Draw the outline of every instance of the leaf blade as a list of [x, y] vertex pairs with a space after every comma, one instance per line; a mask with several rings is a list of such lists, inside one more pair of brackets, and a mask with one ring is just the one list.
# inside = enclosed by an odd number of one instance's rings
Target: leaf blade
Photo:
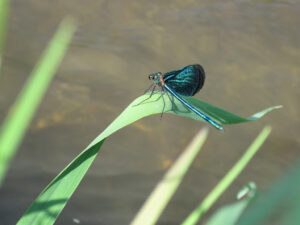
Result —
[[[139, 97], [134, 100], [112, 123], [99, 135], [54, 179], [38, 197], [32, 205], [23, 216], [18, 223], [18, 225], [31, 225], [34, 223], [24, 223], [23, 217], [37, 217], [41, 216], [37, 214], [31, 215], [32, 209], [30, 209], [37, 206], [41, 199], [51, 202], [57, 198], [56, 194], [61, 193], [61, 189], [66, 189], [66, 183], [73, 183], [72, 191], [68, 192], [64, 196], [60, 196], [61, 199], [66, 199], [65, 204], [59, 206], [53, 211], [57, 212], [55, 218], [51, 219], [46, 223], [48, 215], [40, 209], [39, 213], [43, 215], [39, 218], [44, 218], [43, 224], [48, 224], [50, 225], [54, 223], [59, 214], [63, 209], [68, 200], [71, 196], [87, 171], [101, 147], [101, 144], [97, 150], [93, 148], [100, 143], [106, 138], [118, 130], [144, 117], [155, 114], [160, 114], [163, 107], [163, 101], [160, 97], [160, 93], [155, 93], [152, 98], [140, 104], [138, 104], [148, 97], [147, 94]], [[73, 173], [73, 176], [68, 176], [69, 182], [65, 182], [60, 185], [57, 185], [55, 190], [48, 188], [52, 186], [52, 183], [63, 178], [61, 174], [68, 175], [67, 170], [70, 174], [72, 171], [68, 168], [71, 167], [75, 161], [79, 159], [84, 160], [82, 156], [84, 154], [91, 159], [80, 167], [80, 173]], [[202, 118], [196, 117], [185, 108], [180, 102], [175, 100], [175, 104], [177, 108], [177, 111], [172, 111], [172, 103], [166, 100], [166, 108], [167, 113], [174, 113], [178, 115], [202, 121]], [[246, 122], [250, 120], [238, 116], [204, 102], [190, 98], [191, 101], [198, 101], [198, 104], [208, 106], [212, 108], [216, 108], [222, 113], [217, 114], [222, 116], [226, 112], [229, 116], [234, 115], [230, 122], [235, 123]], [[167, 100], [166, 96], [163, 97]]]
[[246, 166], [254, 155], [259, 149], [269, 135], [271, 131], [271, 127], [266, 126], [248, 148], [244, 154], [239, 160], [232, 168], [220, 181], [214, 188], [207, 196], [189, 216], [183, 221], [182, 225], [193, 225], [197, 223], [201, 217], [214, 203], [224, 192], [229, 186], [233, 182]]
[[35, 112], [45, 93], [50, 82], [55, 74], [55, 72], [62, 59], [75, 30], [75, 26], [74, 22], [68, 19], [63, 21], [58, 30], [51, 41], [29, 77], [2, 126], [0, 130], [0, 187], [1, 185], [10, 162], [14, 155], [24, 135]]
[[205, 141], [208, 133], [208, 129], [201, 129], [198, 133], [187, 148], [183, 152], [174, 163], [164, 176], [162, 180], [159, 182], [135, 217], [131, 223], [131, 225], [151, 225], [155, 224], [162, 212], [173, 195], [177, 189], [187, 171], [194, 159], [196, 157]]

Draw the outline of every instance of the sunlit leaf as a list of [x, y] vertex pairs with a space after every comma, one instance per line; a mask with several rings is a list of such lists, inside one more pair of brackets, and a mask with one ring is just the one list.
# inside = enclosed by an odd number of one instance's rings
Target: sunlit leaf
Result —
[[0, 130], [0, 187], [11, 160], [15, 154], [16, 150], [20, 143], [34, 114], [54, 75], [56, 70], [62, 59], [75, 30], [74, 22], [69, 19], [63, 22], [39, 61], [38, 62], [28, 79], [18, 97], [7, 116]]
[[234, 203], [226, 205], [222, 207], [213, 214], [205, 225], [235, 225], [237, 221], [256, 194], [256, 188], [255, 183], [251, 182], [243, 188], [238, 194], [238, 199], [242, 197], [242, 199]]
[[191, 212], [189, 216], [185, 219], [182, 225], [195, 225], [199, 220], [204, 213], [208, 211], [215, 202], [224, 192], [229, 186], [233, 182], [246, 166], [267, 138], [271, 131], [271, 127], [265, 127], [262, 131], [249, 147], [244, 154], [239, 160], [223, 178], [219, 182], [199, 205], [196, 209]]
[[[134, 100], [109, 126], [96, 138], [90, 143], [88, 147], [67, 166], [46, 188], [38, 197], [17, 224], [29, 224], [27, 225], [41, 224], [46, 225], [53, 224], [60, 213], [82, 179], [96, 156], [104, 140], [113, 133], [122, 128], [144, 117], [154, 114], [160, 114], [163, 107], [163, 101], [159, 93], [155, 93], [152, 98], [140, 104], [144, 99], [148, 97], [148, 94], [142, 96]], [[233, 114], [204, 102], [191, 98], [187, 98], [187, 100], [204, 112], [208, 114], [222, 123], [229, 124], [251, 121], [251, 119], [246, 119]], [[164, 109], [169, 113], [174, 113], [178, 115], [195, 119], [202, 121], [203, 120], [197, 117], [183, 106], [181, 103], [174, 99], [173, 112], [172, 109], [172, 105], [166, 96], [164, 96], [166, 104]], [[48, 202], [60, 202], [56, 204], [48, 204]], [[274, 109], [279, 107], [273, 107], [266, 110]]]
[[173, 195], [178, 187], [187, 171], [197, 154], [200, 150], [206, 138], [208, 131], [207, 129], [202, 129], [195, 137], [191, 143], [183, 152], [168, 171], [163, 178], [157, 185], [140, 210], [130, 225], [151, 225], [155, 224], [162, 212]]
[[260, 225], [269, 224], [292, 225], [298, 225], [300, 220], [300, 181], [300, 162], [298, 165], [283, 176], [271, 186], [269, 190], [260, 194], [253, 202], [241, 217], [238, 221], [237, 225]]

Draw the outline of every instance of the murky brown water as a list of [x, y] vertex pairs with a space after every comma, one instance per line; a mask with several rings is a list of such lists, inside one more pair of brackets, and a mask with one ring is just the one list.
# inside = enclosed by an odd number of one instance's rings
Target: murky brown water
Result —
[[[135, 98], [140, 95], [149, 84], [146, 75], [152, 72], [173, 70], [192, 63], [203, 64], [207, 74], [205, 86], [196, 97], [242, 116], [248, 116], [270, 106], [282, 104], [284, 108], [273, 112], [256, 122], [225, 127], [225, 133], [212, 129], [203, 149], [174, 198], [161, 218], [159, 224], [179, 224], [239, 158], [247, 147], [265, 125], [270, 124], [273, 128], [273, 132], [261, 150], [234, 184], [223, 196], [215, 207], [233, 201], [237, 191], [250, 180], [255, 181], [260, 189], [264, 189], [300, 156], [300, 103], [300, 64], [300, 5], [298, 0], [284, 0], [280, 1], [264, 0], [224, 1], [220, 0], [194, 1], [123, 1], [119, 0], [103, 1], [96, 0], [82, 1], [46, 1], [30, 0], [12, 2], [3, 72], [0, 78], [0, 116], [1, 122], [25, 80], [63, 17], [70, 14], [78, 19], [79, 27], [71, 46], [50, 88], [10, 169], [4, 185], [0, 191], [0, 224], [14, 224], [44, 187]], [[128, 224], [165, 170], [176, 158], [203, 124], [187, 119], [165, 114], [163, 120], [156, 116], [146, 118], [116, 133], [106, 141], [98, 157], [61, 215], [56, 224], [73, 224], [72, 218], [77, 218], [84, 224]]]

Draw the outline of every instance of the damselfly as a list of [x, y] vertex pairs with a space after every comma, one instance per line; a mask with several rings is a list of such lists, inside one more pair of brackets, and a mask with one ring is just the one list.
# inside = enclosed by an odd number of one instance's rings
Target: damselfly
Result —
[[[186, 66], [178, 70], [171, 71], [164, 74], [160, 73], [162, 72], [153, 73], [148, 76], [149, 80], [153, 80], [155, 82], [145, 91], [147, 92], [152, 88], [149, 98], [145, 99], [143, 102], [148, 99], [151, 98], [154, 91], [157, 86], [161, 88], [161, 91], [166, 93], [173, 105], [173, 103], [169, 95], [169, 93], [177, 99], [182, 103], [188, 108], [218, 129], [223, 130], [222, 125], [217, 122], [197, 109], [181, 97], [180, 95], [185, 96], [194, 96], [202, 87], [204, 83], [205, 79], [205, 74], [204, 70], [202, 66], [198, 64], [191, 65]], [[164, 103], [163, 112], [165, 107], [165, 102]], [[162, 98], [164, 102], [164, 98]]]

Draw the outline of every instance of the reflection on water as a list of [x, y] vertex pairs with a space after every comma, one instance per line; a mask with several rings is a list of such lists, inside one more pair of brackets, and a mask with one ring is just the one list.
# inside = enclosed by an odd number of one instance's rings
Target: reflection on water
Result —
[[[206, 70], [207, 78], [204, 87], [196, 97], [246, 117], [269, 106], [282, 104], [285, 108], [273, 112], [257, 122], [226, 127], [226, 133], [220, 133], [212, 128], [203, 150], [195, 162], [184, 183], [163, 215], [159, 224], [178, 224], [208, 192], [240, 156], [264, 125], [271, 124], [273, 128], [271, 136], [246, 170], [218, 203], [220, 205], [234, 200], [235, 192], [250, 180], [255, 181], [259, 188], [266, 188], [274, 178], [281, 174], [299, 155], [300, 137], [299, 90], [300, 74], [299, 60], [300, 56], [299, 36], [300, 6], [297, 0], [215, 1], [117, 1], [43, 1], [32, 0], [12, 2], [7, 45], [4, 61], [4, 73], [0, 78], [0, 120], [2, 121], [17, 93], [60, 21], [65, 15], [70, 14], [78, 19], [79, 29], [53, 83], [49, 90], [10, 170], [4, 186], [0, 192], [0, 224], [14, 224], [37, 195], [50, 181], [61, 170], [136, 97], [140, 95], [149, 84], [147, 74], [158, 71], [164, 72], [194, 63], [200, 63]], [[72, 223], [74, 217], [86, 224], [128, 224], [157, 181], [203, 124], [194, 121], [165, 114], [162, 120], [155, 116], [143, 119], [115, 134], [107, 140], [93, 166], [59, 219], [58, 224]]]

